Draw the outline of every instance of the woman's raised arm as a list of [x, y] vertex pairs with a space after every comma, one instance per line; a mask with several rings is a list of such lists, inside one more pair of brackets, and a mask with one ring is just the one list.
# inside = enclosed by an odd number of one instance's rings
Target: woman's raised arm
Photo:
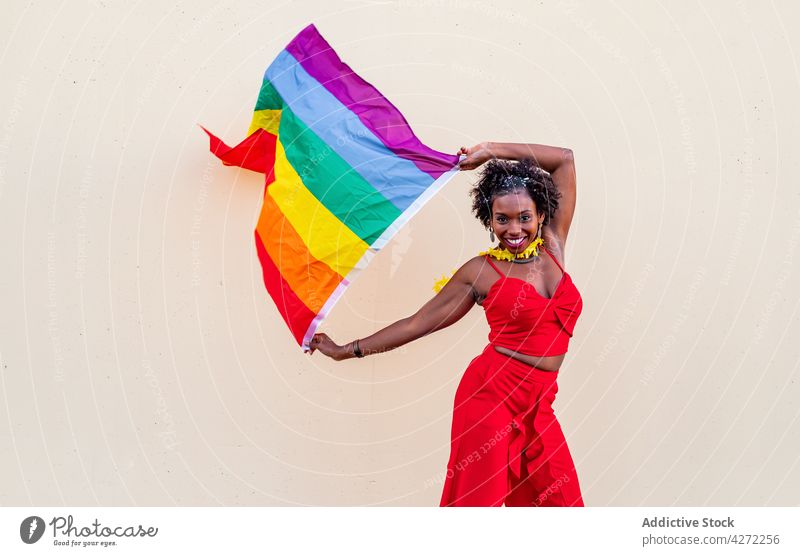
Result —
[[[360, 350], [364, 355], [388, 351], [454, 324], [469, 312], [475, 302], [473, 283], [478, 270], [473, 258], [460, 268], [437, 294], [413, 315], [400, 320], [358, 341]], [[325, 333], [315, 334], [310, 345], [311, 353], [317, 349], [338, 361], [355, 357], [354, 341], [339, 347]]]
[[466, 154], [467, 158], [461, 161], [459, 167], [464, 170], [474, 169], [493, 158], [512, 160], [532, 159], [536, 165], [548, 172], [561, 195], [558, 209], [551, 218], [547, 228], [562, 241], [562, 247], [566, 240], [574, 214], [576, 202], [576, 176], [574, 155], [571, 149], [537, 144], [484, 142], [467, 149], [462, 147], [458, 154]]

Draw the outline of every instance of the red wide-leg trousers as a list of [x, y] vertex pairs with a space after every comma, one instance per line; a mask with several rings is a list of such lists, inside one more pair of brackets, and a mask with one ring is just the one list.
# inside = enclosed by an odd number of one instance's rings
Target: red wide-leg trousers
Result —
[[440, 506], [584, 506], [575, 467], [563, 433], [551, 406], [556, 397], [558, 371], [547, 371], [536, 368], [498, 352], [489, 344], [483, 352], [471, 361], [462, 378], [456, 392], [451, 434], [451, 449]]

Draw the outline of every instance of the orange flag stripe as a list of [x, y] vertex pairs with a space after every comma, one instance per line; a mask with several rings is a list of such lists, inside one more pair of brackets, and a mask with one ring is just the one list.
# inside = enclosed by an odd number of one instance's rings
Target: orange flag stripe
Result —
[[343, 279], [341, 275], [313, 256], [295, 229], [275, 202], [271, 195], [266, 194], [258, 223], [256, 228], [266, 251], [281, 271], [284, 279], [299, 299], [303, 300], [306, 306], [315, 314], [319, 312], [326, 301]]

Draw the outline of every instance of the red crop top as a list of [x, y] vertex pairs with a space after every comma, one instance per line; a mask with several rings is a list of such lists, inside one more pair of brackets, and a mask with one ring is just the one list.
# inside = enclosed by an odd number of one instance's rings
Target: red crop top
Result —
[[491, 344], [507, 348], [526, 355], [537, 356], [552, 356], [566, 353], [575, 324], [582, 311], [582, 299], [576, 287], [569, 276], [550, 252], [543, 248], [562, 271], [562, 277], [554, 293], [552, 298], [545, 298], [536, 291], [533, 284], [521, 279], [505, 276], [486, 255], [487, 262], [502, 276], [490, 288], [484, 301], [483, 306], [490, 327], [489, 340]]

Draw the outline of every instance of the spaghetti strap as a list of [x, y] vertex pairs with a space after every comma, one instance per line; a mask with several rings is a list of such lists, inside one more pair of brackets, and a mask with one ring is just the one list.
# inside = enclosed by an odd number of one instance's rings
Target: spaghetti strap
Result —
[[501, 277], [505, 277], [505, 274], [502, 273], [491, 260], [491, 256], [487, 255], [485, 257], [486, 260], [494, 269]]
[[562, 272], [563, 273], [565, 272], [563, 268], [558, 262], [555, 258], [550, 252], [549, 250], [543, 247], [543, 248], [553, 260]]

